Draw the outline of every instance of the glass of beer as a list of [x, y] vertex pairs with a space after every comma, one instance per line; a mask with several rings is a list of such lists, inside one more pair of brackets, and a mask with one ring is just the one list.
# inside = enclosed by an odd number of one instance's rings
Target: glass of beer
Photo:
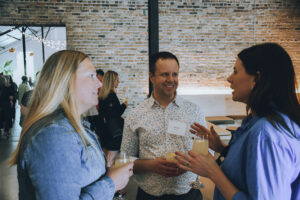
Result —
[[[207, 135], [203, 135], [194, 139], [192, 148], [192, 152], [199, 154], [208, 155], [208, 150], [209, 144]], [[190, 183], [190, 186], [195, 189], [199, 189], [204, 188], [204, 184], [199, 180], [199, 176], [197, 176], [197, 180], [193, 182]]]
[[[113, 165], [111, 166], [114, 168], [118, 168], [123, 166], [127, 164], [128, 163], [133, 162], [138, 158], [131, 156], [127, 155], [126, 152], [120, 152], [117, 156]], [[124, 196], [125, 193], [127, 193], [123, 190], [119, 190], [121, 191], [117, 191], [113, 199], [114, 200], [127, 200]]]
[[178, 162], [175, 158], [176, 155], [175, 152], [168, 152], [165, 157], [167, 161], [176, 162]]
[[128, 156], [125, 152], [120, 152], [117, 156], [115, 160], [114, 165], [111, 167], [117, 168], [121, 167], [127, 164], [127, 163], [134, 162], [137, 158], [132, 156]]
[[203, 135], [194, 139], [192, 148], [192, 152], [194, 152], [198, 154], [200, 154], [207, 155], [208, 153], [208, 147], [209, 145], [207, 136]]

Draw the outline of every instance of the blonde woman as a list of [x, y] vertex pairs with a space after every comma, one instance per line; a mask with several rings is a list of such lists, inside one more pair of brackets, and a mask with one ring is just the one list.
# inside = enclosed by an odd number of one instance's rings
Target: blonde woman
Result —
[[119, 77], [117, 72], [113, 71], [107, 71], [104, 75], [101, 89], [99, 95], [99, 120], [103, 119], [104, 123], [100, 129], [100, 140], [105, 152], [107, 156], [107, 165], [109, 168], [112, 164], [120, 148], [122, 137], [124, 119], [121, 116], [124, 112], [127, 106], [127, 100], [121, 105], [116, 93], [116, 89], [119, 83]]
[[65, 50], [57, 52], [49, 57], [42, 70], [37, 84], [33, 92], [30, 102], [28, 112], [25, 118], [18, 146], [10, 160], [11, 165], [17, 164], [18, 179], [19, 185], [19, 200], [48, 199], [64, 200], [69, 199], [112, 199], [115, 192], [125, 187], [132, 173], [133, 162], [121, 168], [114, 170], [106, 171], [104, 155], [95, 135], [90, 130], [81, 119], [80, 115], [93, 106], [97, 105], [98, 99], [97, 91], [100, 85], [99, 81], [96, 77], [96, 71], [88, 56], [78, 51]]

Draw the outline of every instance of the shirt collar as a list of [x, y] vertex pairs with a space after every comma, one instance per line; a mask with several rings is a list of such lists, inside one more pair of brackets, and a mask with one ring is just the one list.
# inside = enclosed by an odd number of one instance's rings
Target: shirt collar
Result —
[[254, 115], [249, 115], [243, 119], [241, 126], [237, 129], [232, 136], [232, 141], [231, 139], [230, 144], [234, 143], [236, 140], [238, 138], [250, 128], [259, 120], [259, 117], [255, 115], [253, 116]]
[[[178, 107], [180, 107], [183, 103], [183, 99], [176, 94], [175, 98], [168, 104], [172, 104]], [[154, 106], [160, 106], [159, 102], [153, 98], [153, 95], [150, 96], [148, 102], [149, 100], [149, 105], [152, 109]]]

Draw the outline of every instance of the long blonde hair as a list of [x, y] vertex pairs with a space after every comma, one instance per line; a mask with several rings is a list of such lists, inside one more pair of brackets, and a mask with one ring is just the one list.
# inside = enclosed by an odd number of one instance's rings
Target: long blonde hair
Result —
[[40, 119], [51, 114], [60, 106], [61, 106], [67, 118], [76, 131], [79, 135], [85, 147], [87, 148], [87, 141], [93, 144], [92, 140], [85, 131], [81, 123], [80, 115], [77, 108], [77, 104], [75, 96], [75, 88], [76, 72], [80, 63], [89, 56], [81, 52], [69, 50], [64, 50], [55, 53], [49, 57], [43, 67], [39, 78], [30, 100], [28, 112], [24, 120], [23, 127], [17, 148], [15, 150], [8, 163], [9, 165], [13, 165], [17, 163], [21, 144], [24, 136], [31, 126]]
[[115, 92], [115, 81], [116, 81], [118, 77], [118, 73], [114, 71], [107, 71], [104, 75], [103, 77], [101, 91], [100, 89], [99, 95], [99, 99], [102, 100], [106, 98], [111, 92]]

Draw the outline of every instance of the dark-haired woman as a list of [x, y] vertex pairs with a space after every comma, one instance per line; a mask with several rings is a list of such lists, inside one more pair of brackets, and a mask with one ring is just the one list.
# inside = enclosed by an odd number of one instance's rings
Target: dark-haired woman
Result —
[[224, 162], [219, 166], [211, 155], [206, 156], [195, 154], [190, 151], [188, 155], [178, 152], [176, 157], [179, 161], [182, 169], [191, 171], [201, 176], [209, 177], [215, 183], [216, 187], [214, 195], [214, 199], [267, 199], [278, 200], [287, 199], [300, 200], [300, 108], [296, 93], [296, 81], [294, 69], [292, 62], [288, 54], [282, 47], [277, 44], [271, 43], [258, 44], [240, 52], [234, 67], [234, 72], [227, 78], [233, 90], [232, 99], [246, 104], [248, 113], [247, 117], [243, 121], [241, 127], [237, 130], [228, 146], [224, 145], [221, 141], [219, 137], [213, 129], [209, 130], [202, 126], [196, 123], [192, 127], [192, 132], [198, 135], [206, 134], [209, 136], [210, 148], [220, 153], [227, 151]]

